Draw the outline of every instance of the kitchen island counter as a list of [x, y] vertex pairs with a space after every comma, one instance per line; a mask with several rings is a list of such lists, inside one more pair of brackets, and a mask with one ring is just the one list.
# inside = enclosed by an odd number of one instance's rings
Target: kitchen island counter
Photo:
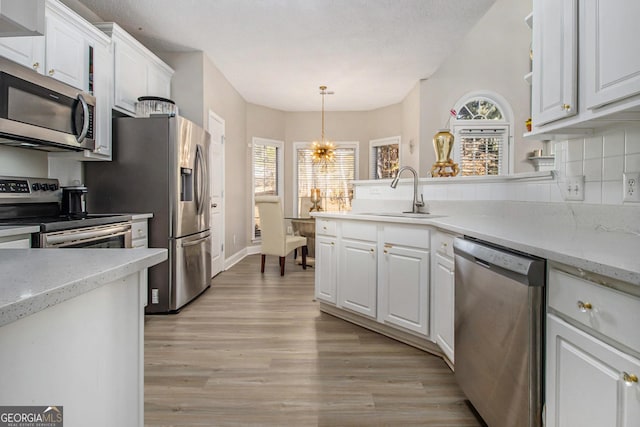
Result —
[[4, 405], [17, 406], [37, 404], [64, 407], [64, 423], [71, 426], [88, 425], [99, 427], [144, 425], [144, 307], [146, 303], [147, 285], [145, 269], [166, 260], [166, 249], [0, 249], [0, 346], [7, 351], [0, 352], [0, 366], [4, 366], [0, 397]]
[[0, 327], [12, 322], [73, 298], [159, 263], [167, 259], [167, 249], [1, 249], [0, 255]]
[[382, 215], [371, 213], [312, 213], [317, 218], [353, 219], [372, 221], [430, 225], [451, 232], [476, 238], [553, 261], [569, 265], [635, 285], [640, 287], [640, 264], [637, 259], [637, 255], [640, 251], [640, 236], [632, 232], [626, 232], [619, 230], [610, 230], [605, 227], [582, 227], [556, 221], [545, 221], [542, 216], [536, 216], [534, 211], [532, 216], [522, 217], [502, 215], [465, 214], [435, 213], [427, 215], [422, 218]]

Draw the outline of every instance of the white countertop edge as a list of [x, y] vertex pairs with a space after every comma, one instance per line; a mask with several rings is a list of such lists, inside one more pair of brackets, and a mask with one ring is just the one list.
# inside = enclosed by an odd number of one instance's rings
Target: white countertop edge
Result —
[[[312, 212], [311, 215], [319, 218], [336, 219], [349, 219], [370, 221], [422, 225], [429, 225], [447, 231], [480, 239], [492, 243], [560, 263], [576, 267], [635, 285], [640, 287], [640, 264], [627, 263], [636, 266], [634, 269], [603, 263], [592, 256], [586, 257], [555, 249], [550, 246], [540, 246], [529, 244], [514, 233], [514, 237], [508, 238], [496, 236], [477, 229], [473, 230], [465, 226], [456, 224], [458, 218], [449, 216], [428, 215], [424, 218], [399, 217], [347, 212], [332, 213], [318, 212]], [[613, 247], [617, 242], [617, 235], [609, 234]]]
[[35, 233], [40, 231], [40, 226], [29, 225], [31, 226], [0, 226], [0, 237], [9, 237], [18, 235]]
[[[5, 258], [7, 264], [14, 263], [16, 258], [27, 260], [30, 266], [46, 265], [48, 269], [47, 275], [52, 280], [32, 295], [15, 295], [16, 289], [10, 289], [6, 286], [0, 289], [4, 295], [0, 295], [0, 327], [70, 299], [159, 263], [167, 259], [167, 249], [138, 248], [136, 249], [81, 249], [84, 253], [92, 257], [95, 265], [95, 259], [101, 257], [99, 263], [101, 267], [89, 273], [82, 267], [68, 271], [63, 269], [62, 259], [72, 259], [77, 257], [76, 249], [0, 249], [0, 257]], [[119, 253], [105, 257], [104, 251], [118, 251]], [[13, 273], [28, 277], [28, 272]], [[55, 282], [55, 277], [65, 277]], [[59, 271], [55, 271], [57, 265], [61, 265]], [[2, 267], [0, 263], [0, 273], [4, 273]]]

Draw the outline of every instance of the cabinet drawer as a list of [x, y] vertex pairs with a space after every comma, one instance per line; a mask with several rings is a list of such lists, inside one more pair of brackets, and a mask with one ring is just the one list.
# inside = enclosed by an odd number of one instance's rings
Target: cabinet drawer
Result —
[[147, 220], [140, 222], [133, 222], [132, 225], [132, 239], [145, 239], [146, 241], [147, 235]]
[[148, 240], [145, 238], [141, 239], [133, 239], [132, 242], [132, 248], [147, 248], [148, 246]]
[[424, 249], [429, 249], [430, 245], [430, 231], [427, 227], [421, 226], [402, 226], [400, 225], [384, 224], [384, 244], [394, 244]]
[[432, 249], [438, 253], [444, 256], [454, 259], [453, 246], [453, 241], [455, 236], [453, 235], [437, 231], [432, 234]]
[[336, 236], [336, 232], [337, 228], [336, 222], [334, 221], [323, 219], [318, 218], [316, 221], [316, 234], [319, 235]]
[[555, 269], [549, 269], [549, 306], [564, 315], [579, 322], [585, 326], [640, 352], [640, 334], [636, 331], [640, 321], [640, 298], [609, 288]]
[[342, 238], [369, 241], [377, 241], [377, 224], [370, 222], [346, 221], [342, 225]]

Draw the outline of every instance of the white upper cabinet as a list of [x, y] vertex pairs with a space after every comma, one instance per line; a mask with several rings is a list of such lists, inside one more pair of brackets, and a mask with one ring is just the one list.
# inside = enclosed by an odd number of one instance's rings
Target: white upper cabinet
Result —
[[535, 0], [533, 11], [533, 40], [532, 44], [533, 56], [532, 107], [532, 122], [536, 127], [557, 120], [572, 116], [577, 113], [577, 61], [578, 57], [577, 44], [578, 39], [577, 26], [577, 0]]
[[154, 96], [166, 98], [170, 98], [170, 83], [174, 71], [159, 58], [115, 23], [101, 23], [96, 26], [111, 37], [114, 51], [113, 59], [114, 63], [113, 87], [114, 91], [114, 108], [128, 115], [135, 115], [135, 104], [140, 96]]
[[528, 135], [538, 138], [542, 136], [550, 138], [590, 134], [597, 128], [616, 123], [640, 121], [640, 56], [629, 50], [630, 43], [640, 38], [640, 28], [636, 22], [640, 12], [640, 2], [624, 0], [533, 0], [533, 30], [532, 123], [532, 130]]
[[585, 88], [586, 108], [595, 109], [640, 93], [640, 56], [633, 46], [640, 40], [640, 27], [637, 22], [640, 15], [640, 2], [625, 0], [584, 0], [581, 4], [581, 12], [583, 24], [581, 31], [584, 48], [582, 52], [580, 73], [585, 77]]
[[83, 90], [87, 90], [88, 84], [88, 51], [82, 32], [64, 16], [58, 14], [56, 10], [48, 9], [46, 16], [46, 30], [45, 34], [46, 54], [46, 67], [45, 74], [65, 83]]
[[35, 36], [33, 37], [0, 37], [0, 55], [24, 66], [33, 69], [42, 74], [44, 73], [44, 56], [45, 36]]

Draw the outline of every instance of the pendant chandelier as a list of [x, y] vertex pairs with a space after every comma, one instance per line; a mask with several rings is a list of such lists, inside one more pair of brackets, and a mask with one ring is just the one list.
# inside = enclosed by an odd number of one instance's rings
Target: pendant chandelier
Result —
[[325, 139], [324, 98], [325, 94], [334, 94], [326, 90], [327, 86], [319, 86], [322, 97], [321, 130], [321, 137], [320, 141], [314, 141], [312, 144], [312, 160], [314, 164], [322, 164], [325, 168], [327, 164], [333, 162], [335, 159], [335, 147], [333, 143]]

